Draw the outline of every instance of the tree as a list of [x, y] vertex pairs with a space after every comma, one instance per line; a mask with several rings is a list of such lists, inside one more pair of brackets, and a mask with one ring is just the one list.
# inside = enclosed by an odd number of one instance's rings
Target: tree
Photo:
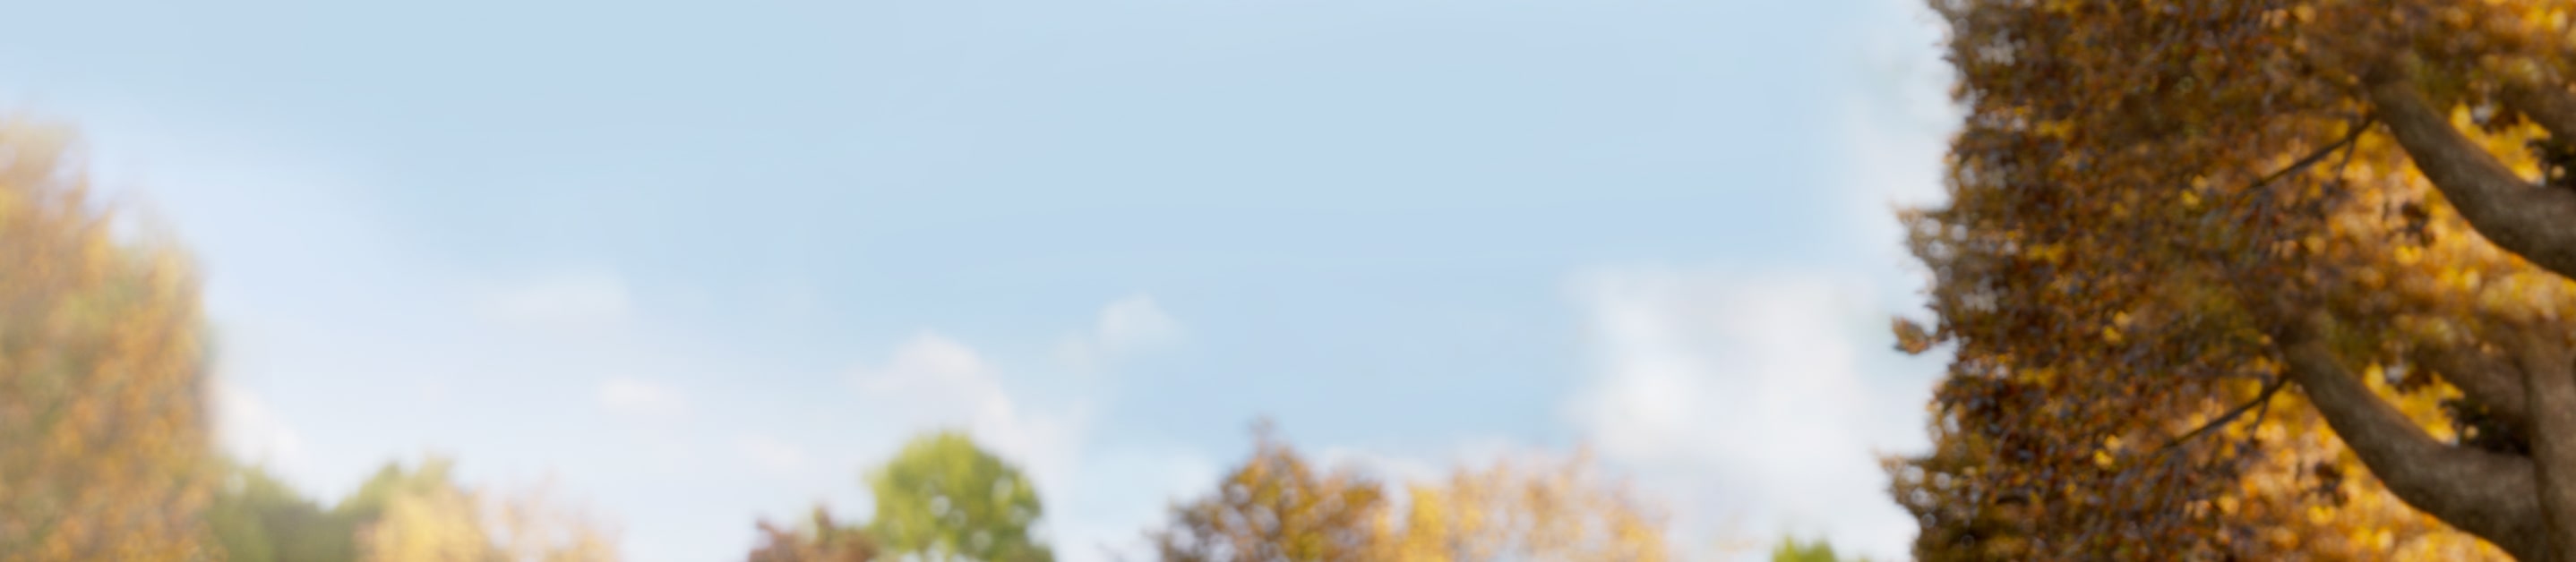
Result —
[[355, 509], [373, 512], [372, 520], [358, 528], [360, 558], [372, 562], [459, 562], [501, 559], [501, 550], [496, 548], [479, 518], [477, 497], [453, 485], [447, 476], [452, 464], [442, 459], [431, 459], [412, 472], [402, 472], [389, 467], [353, 497]]
[[1786, 538], [1776, 547], [1771, 557], [1771, 562], [1841, 562], [1830, 544], [1824, 540], [1818, 539], [1806, 543], [1792, 538]]
[[549, 481], [515, 491], [492, 496], [488, 500], [485, 528], [506, 561], [517, 562], [611, 562], [619, 559], [612, 529], [562, 500]]
[[343, 562], [357, 559], [353, 522], [326, 510], [257, 467], [234, 467], [217, 493], [206, 518], [229, 562]]
[[[1891, 463], [1897, 500], [1922, 520], [1919, 559], [2269, 559], [2293, 555], [2379, 557], [2391, 550], [2430, 549], [2466, 557], [2440, 526], [2471, 534], [2522, 560], [2567, 560], [2576, 550], [2576, 320], [2576, 142], [2576, 104], [2566, 2], [2355, 0], [2131, 3], [1937, 0], [1968, 118], [1952, 142], [1946, 206], [1907, 212], [1912, 250], [1930, 269], [1932, 328], [1899, 321], [1900, 347], [1919, 353], [1946, 342], [1957, 355], [1934, 401], [1936, 450]], [[2391, 515], [2368, 506], [2391, 497], [2422, 515]]]
[[877, 557], [878, 547], [875, 540], [864, 529], [835, 523], [826, 511], [818, 506], [813, 511], [809, 522], [797, 528], [783, 528], [764, 520], [757, 524], [762, 543], [749, 555], [749, 562], [866, 562]]
[[200, 519], [210, 500], [215, 477], [205, 420], [205, 349], [196, 280], [176, 247], [151, 237], [121, 237], [110, 234], [113, 217], [88, 200], [88, 178], [61, 130], [0, 118], [0, 368], [0, 370], [0, 468], [0, 557], [16, 560], [169, 560], [203, 558], [208, 530]]
[[1164, 560], [1177, 562], [1260, 561], [1342, 562], [1382, 559], [1393, 545], [1387, 538], [1387, 499], [1384, 490], [1373, 481], [1347, 470], [1326, 473], [1315, 468], [1288, 446], [1273, 439], [1267, 423], [1256, 425], [1253, 457], [1222, 479], [1217, 494], [1172, 508], [1173, 527], [1151, 534]]
[[1602, 483], [1589, 471], [1588, 455], [1579, 454], [1568, 460], [1533, 458], [1516, 462], [1506, 458], [1482, 469], [1459, 469], [1444, 483], [1416, 484], [1409, 487], [1407, 516], [1396, 544], [1398, 559], [1415, 561], [1578, 560], [1658, 561], [1670, 559], [1659, 513], [1642, 501], [1630, 496], [1623, 487]]
[[620, 558], [605, 527], [558, 503], [543, 485], [514, 494], [489, 494], [457, 485], [451, 475], [453, 462], [434, 456], [410, 471], [390, 464], [339, 506], [338, 515], [356, 520], [360, 559], [378, 562], [460, 562], [469, 561], [520, 562], [609, 562]]
[[1222, 480], [1214, 494], [1172, 507], [1172, 527], [1149, 534], [1165, 561], [1311, 561], [1386, 560], [1481, 562], [1515, 560], [1611, 560], [1645, 562], [1670, 559], [1660, 516], [1654, 508], [1592, 472], [1586, 454], [1558, 460], [1539, 455], [1498, 461], [1484, 468], [1461, 468], [1442, 481], [1409, 484], [1406, 506], [1399, 520], [1386, 487], [1348, 468], [1327, 471], [1314, 466], [1289, 446], [1274, 439], [1266, 422], [1256, 425], [1254, 455]]
[[967, 559], [991, 562], [1043, 562], [1053, 560], [1049, 548], [1028, 535], [1031, 528], [1044, 514], [1034, 486], [1014, 466], [980, 449], [962, 433], [940, 432], [916, 438], [869, 478], [877, 504], [870, 530], [890, 554], [915, 555], [934, 560]]

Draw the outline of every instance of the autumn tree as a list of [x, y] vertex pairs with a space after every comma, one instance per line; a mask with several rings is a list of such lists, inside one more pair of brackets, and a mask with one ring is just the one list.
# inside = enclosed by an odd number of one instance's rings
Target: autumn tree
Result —
[[1028, 533], [1044, 514], [1034, 485], [1013, 465], [985, 451], [959, 432], [938, 432], [914, 439], [886, 464], [868, 476], [877, 504], [869, 529], [891, 555], [916, 555], [929, 560], [965, 559], [992, 562], [1043, 562], [1053, 560], [1052, 551]]
[[0, 118], [0, 557], [15, 560], [174, 560], [204, 558], [207, 530], [200, 517], [210, 501], [214, 472], [205, 412], [206, 356], [196, 278], [175, 246], [152, 237], [124, 237], [111, 233], [114, 218], [90, 199], [89, 178], [63, 130]]
[[1535, 456], [1501, 459], [1484, 468], [1458, 468], [1446, 481], [1408, 485], [1406, 517], [1394, 544], [1399, 559], [1426, 562], [1514, 560], [1580, 560], [1650, 562], [1671, 559], [1661, 516], [1654, 507], [1592, 471], [1588, 455], [1581, 454], [1561, 460]]
[[1253, 456], [1222, 479], [1213, 495], [1173, 507], [1171, 527], [1150, 534], [1164, 560], [1174, 562], [1222, 562], [1288, 560], [1323, 562], [1361, 561], [1385, 558], [1393, 544], [1385, 538], [1389, 506], [1385, 491], [1376, 482], [1347, 469], [1329, 472], [1312, 465], [1286, 444], [1275, 440], [1264, 423], [1256, 429]]
[[511, 562], [612, 562], [621, 558], [615, 543], [616, 531], [561, 495], [551, 480], [531, 486], [490, 493], [484, 497], [484, 526], [504, 560]]
[[500, 559], [501, 551], [495, 547], [479, 516], [479, 502], [470, 492], [453, 485], [449, 476], [452, 464], [444, 459], [429, 459], [410, 472], [390, 466], [366, 484], [345, 506], [349, 512], [368, 514], [370, 520], [357, 528], [359, 558], [371, 562], [458, 562]]
[[611, 533], [603, 525], [561, 503], [542, 485], [512, 493], [494, 493], [461, 486], [452, 478], [453, 461], [432, 456], [409, 469], [389, 464], [337, 507], [337, 515], [355, 522], [358, 559], [371, 562], [610, 562], [620, 558]]
[[1586, 454], [1561, 459], [1540, 455], [1509, 456], [1484, 467], [1459, 468], [1443, 480], [1405, 484], [1403, 498], [1390, 496], [1389, 488], [1348, 467], [1329, 469], [1315, 466], [1289, 446], [1274, 439], [1266, 423], [1256, 426], [1253, 456], [1222, 479], [1214, 493], [1173, 507], [1170, 527], [1149, 534], [1166, 561], [1397, 560], [1428, 562], [1470, 562], [1541, 560], [1648, 562], [1671, 559], [1659, 510], [1593, 469]]
[[778, 525], [764, 520], [757, 523], [761, 542], [748, 557], [749, 562], [865, 562], [877, 558], [879, 549], [875, 540], [864, 528], [836, 523], [822, 507], [816, 507], [806, 523], [791, 527]]
[[[1934, 399], [1936, 450], [1891, 464], [1897, 500], [1920, 518], [1919, 559], [2206, 559], [2472, 557], [2484, 549], [2445, 537], [2454, 528], [2522, 560], [2568, 560], [2576, 550], [2576, 290], [2576, 150], [2559, 137], [2576, 134], [2566, 1], [2437, 2], [2406, 0], [2100, 2], [1937, 0], [1966, 118], [1950, 149], [1947, 204], [1906, 213], [1912, 251], [1930, 270], [1931, 328], [1899, 322], [1900, 345], [1917, 353], [1945, 343], [1957, 355]], [[2375, 508], [2397, 502], [2420, 515]]]

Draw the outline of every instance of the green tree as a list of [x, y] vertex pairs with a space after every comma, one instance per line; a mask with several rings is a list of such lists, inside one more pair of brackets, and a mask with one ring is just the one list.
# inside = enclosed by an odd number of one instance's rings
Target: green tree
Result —
[[111, 234], [112, 217], [88, 200], [88, 178], [62, 130], [0, 118], [0, 558], [15, 560], [175, 560], [205, 557], [210, 535], [202, 519], [217, 477], [206, 426], [206, 357], [197, 283], [185, 259], [174, 246], [147, 236], [123, 240]]
[[223, 551], [230, 562], [344, 562], [356, 560], [355, 527], [350, 519], [330, 512], [257, 467], [235, 467], [218, 490], [207, 518]]
[[877, 503], [870, 529], [891, 555], [917, 555], [930, 560], [974, 560], [990, 562], [1043, 562], [1053, 560], [1050, 548], [1029, 536], [1029, 530], [1044, 514], [1034, 486], [1016, 467], [980, 449], [963, 434], [942, 431], [914, 439], [895, 458], [868, 476]]
[[1842, 562], [1828, 542], [1820, 538], [1809, 542], [1803, 542], [1793, 538], [1784, 538], [1772, 553], [1771, 562]]
[[[2576, 142], [2576, 62], [2568, 2], [2375, 0], [2109, 2], [1937, 0], [1967, 116], [1950, 146], [1948, 203], [1907, 213], [1913, 253], [1929, 267], [1935, 327], [1899, 324], [1900, 346], [1917, 353], [1946, 342], [1957, 354], [1935, 399], [1934, 452], [1891, 463], [1896, 498], [1921, 520], [1919, 560], [2460, 559], [2494, 553], [2457, 540], [2456, 528], [2523, 560], [2569, 560], [2576, 551], [2576, 327]], [[2419, 514], [2390, 515], [2378, 507], [2401, 502]]]
[[506, 495], [487, 494], [459, 486], [451, 478], [453, 462], [434, 457], [410, 468], [391, 462], [328, 511], [257, 468], [235, 468], [218, 491], [215, 506], [207, 516], [226, 560], [238, 562], [350, 562], [361, 561], [518, 562], [593, 562], [617, 559], [611, 536], [601, 526], [554, 503], [543, 487]]

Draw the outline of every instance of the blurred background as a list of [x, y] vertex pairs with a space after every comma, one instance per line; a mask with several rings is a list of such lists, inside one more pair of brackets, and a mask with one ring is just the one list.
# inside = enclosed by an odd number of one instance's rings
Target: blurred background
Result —
[[[1937, 23], [1910, 1], [1277, 0], [214, 3], [99, 1], [0, 6], [0, 110], [7, 110], [11, 229], [71, 219], [104, 221], [105, 233], [67, 229], [61, 252], [16, 253], [24, 269], [100, 267], [106, 276], [40, 280], [71, 295], [114, 279], [193, 279], [132, 306], [202, 315], [135, 314], [204, 330], [168, 352], [203, 359], [171, 392], [201, 396], [202, 433], [201, 484], [169, 491], [212, 514], [194, 554], [265, 547], [271, 560], [447, 551], [393, 528], [461, 518], [486, 550], [675, 561], [828, 556], [839, 530], [877, 554], [1004, 552], [1020, 532], [1046, 552], [973, 556], [1106, 561], [1249, 553], [1233, 503], [1268, 501], [1247, 483], [1313, 468], [1308, 488], [1377, 482], [1382, 512], [1335, 541], [1384, 550], [1424, 540], [1441, 498], [1475, 498], [1476, 482], [1580, 469], [1582, 485], [1652, 515], [1654, 548], [1680, 560], [1772, 559], [1783, 536], [1822, 541], [1843, 554], [1902, 560], [1916, 524], [1890, 500], [1878, 455], [1922, 450], [1925, 402], [1945, 358], [1897, 354], [1886, 318], [1918, 314], [1923, 274], [1904, 253], [1893, 209], [1936, 200], [1951, 109]], [[921, 534], [969, 511], [962, 493], [1003, 507], [998, 529]], [[0, 525], [24, 552], [108, 556], [18, 524]], [[964, 489], [898, 502], [915, 456]], [[10, 467], [69, 457], [32, 433], [0, 453]], [[102, 244], [161, 261], [97, 258]]]

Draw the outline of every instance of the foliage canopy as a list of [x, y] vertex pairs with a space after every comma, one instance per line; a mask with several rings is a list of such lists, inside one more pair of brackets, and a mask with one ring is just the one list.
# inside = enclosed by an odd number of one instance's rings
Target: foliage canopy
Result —
[[[2576, 183], [2569, 182], [2576, 111], [2567, 1], [2448, 2], [2384, 0], [2110, 2], [1937, 0], [1967, 117], [1951, 146], [1947, 205], [1906, 213], [1912, 250], [1932, 271], [1930, 328], [1899, 321], [1900, 346], [1916, 353], [1946, 342], [1957, 356], [1934, 400], [1936, 451], [1891, 463], [1897, 500], [1921, 519], [1921, 559], [2462, 558], [2506, 553], [2525, 560], [2561, 560], [2576, 548], [2576, 300]], [[2451, 529], [2491, 542], [2471, 545]]]
[[967, 559], [990, 562], [1044, 562], [1054, 559], [1048, 547], [1030, 536], [1029, 531], [1044, 513], [1034, 485], [1015, 467], [983, 450], [961, 433], [941, 432], [920, 437], [905, 446], [893, 459], [868, 477], [877, 502], [870, 530], [891, 555], [918, 555], [931, 560]]
[[111, 233], [112, 216], [92, 206], [87, 176], [61, 131], [0, 118], [0, 265], [0, 341], [0, 542], [14, 560], [179, 560], [205, 557], [208, 530], [200, 519], [210, 500], [216, 473], [205, 422], [205, 344], [196, 281], [186, 260], [169, 244], [120, 240]]

